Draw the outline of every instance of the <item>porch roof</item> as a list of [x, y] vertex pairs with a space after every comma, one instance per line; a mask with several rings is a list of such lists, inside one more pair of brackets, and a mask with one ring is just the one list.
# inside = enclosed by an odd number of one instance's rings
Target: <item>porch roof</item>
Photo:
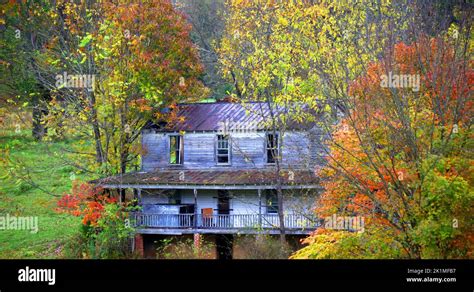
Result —
[[[171, 189], [268, 189], [275, 188], [277, 181], [277, 175], [275, 169], [256, 169], [222, 170], [169, 169], [163, 169], [150, 172], [136, 172], [108, 177], [91, 181], [91, 183], [107, 188], [116, 188]], [[313, 171], [307, 170], [296, 170], [286, 169], [281, 171], [282, 189], [315, 188], [319, 188], [319, 179], [315, 176]]]

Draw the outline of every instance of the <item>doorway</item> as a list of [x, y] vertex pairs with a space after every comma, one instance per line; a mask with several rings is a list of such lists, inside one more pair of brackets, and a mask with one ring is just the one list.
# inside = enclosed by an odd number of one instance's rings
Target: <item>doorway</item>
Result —
[[218, 198], [217, 205], [218, 209], [217, 210], [219, 215], [229, 215], [231, 210], [230, 207], [230, 196], [228, 191], [224, 190], [218, 190]]

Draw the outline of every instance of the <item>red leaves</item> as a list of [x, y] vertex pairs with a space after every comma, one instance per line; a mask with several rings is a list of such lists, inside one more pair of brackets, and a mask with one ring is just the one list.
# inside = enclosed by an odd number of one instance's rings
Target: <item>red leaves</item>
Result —
[[74, 196], [72, 195], [66, 194], [57, 202], [58, 210], [74, 210], [78, 208], [80, 200], [78, 196]]
[[67, 213], [78, 217], [83, 216], [82, 224], [87, 225], [95, 226], [101, 216], [106, 204], [116, 203], [116, 199], [105, 195], [102, 188], [93, 186], [85, 183], [79, 184], [73, 183], [72, 194], [65, 194], [57, 203], [57, 211]]
[[84, 215], [82, 222], [85, 225], [91, 225], [93, 226], [97, 224], [97, 222], [101, 216], [102, 211], [104, 210], [104, 206], [100, 203], [95, 201], [92, 201], [87, 203], [86, 207], [83, 211], [83, 215]]

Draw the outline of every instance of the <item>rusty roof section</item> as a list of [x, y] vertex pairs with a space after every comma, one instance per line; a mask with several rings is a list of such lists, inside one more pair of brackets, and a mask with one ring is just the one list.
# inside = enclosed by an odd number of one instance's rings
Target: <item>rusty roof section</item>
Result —
[[[164, 170], [157, 170], [150, 172], [137, 172], [124, 174], [91, 181], [91, 183], [98, 185], [191, 185], [212, 186], [221, 185], [219, 186], [232, 185], [275, 185], [277, 181], [277, 172], [273, 169], [251, 169], [229, 170], [199, 170], [181, 169], [171, 170], [168, 169]], [[282, 185], [314, 185], [318, 184], [319, 180], [315, 175], [313, 171], [307, 170], [281, 170]]]
[[[192, 103], [178, 104], [176, 108], [176, 120], [163, 127], [159, 127], [154, 124], [149, 124], [145, 128], [153, 128], [160, 132], [195, 131], [242, 130], [263, 130], [268, 129], [271, 121], [271, 113], [277, 116], [283, 114], [296, 116], [297, 112], [296, 107], [291, 108], [272, 106], [266, 103], [260, 102], [234, 103], [230, 102], [217, 102], [215, 103]], [[307, 129], [313, 126], [315, 123], [301, 122], [297, 122], [293, 119], [286, 125], [288, 129]]]

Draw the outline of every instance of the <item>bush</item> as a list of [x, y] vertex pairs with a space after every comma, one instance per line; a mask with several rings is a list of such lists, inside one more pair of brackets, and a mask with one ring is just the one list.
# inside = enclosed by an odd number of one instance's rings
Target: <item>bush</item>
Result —
[[96, 225], [92, 226], [91, 224], [81, 225], [81, 232], [72, 238], [66, 246], [65, 251], [65, 257], [70, 258], [101, 259], [133, 258], [136, 256], [132, 253], [131, 246], [131, 239], [135, 232], [128, 222], [125, 216], [126, 212], [123, 211], [121, 206], [117, 204], [110, 204], [105, 206], [104, 211], [98, 220]]
[[307, 246], [299, 250], [292, 255], [290, 259], [383, 259], [390, 259], [403, 258], [403, 247], [397, 242], [393, 240], [395, 234], [390, 233], [388, 229], [384, 228], [370, 227], [366, 227], [364, 232], [354, 232], [324, 229], [320, 229], [303, 241]]
[[89, 252], [93, 258], [125, 258], [131, 256], [131, 239], [134, 234], [134, 230], [129, 223], [124, 215], [123, 211], [118, 204], [110, 204], [105, 206], [105, 210], [100, 218], [96, 227], [89, 232], [91, 240], [94, 244]]
[[244, 235], [236, 237], [234, 241], [234, 246], [239, 246], [239, 253], [234, 253], [234, 258], [247, 259], [287, 259], [291, 253], [291, 249], [288, 243], [282, 244], [279, 237], [276, 237], [265, 234], [261, 234], [257, 235]]
[[57, 203], [58, 206], [57, 211], [66, 213], [82, 217], [81, 235], [76, 242], [70, 245], [68, 253], [74, 257], [85, 258], [125, 258], [134, 256], [131, 252], [131, 239], [135, 233], [127, 215], [130, 212], [136, 211], [141, 207], [136, 207], [134, 200], [126, 205], [118, 204], [116, 200], [103, 193], [103, 190], [88, 184], [79, 184], [75, 183], [72, 190], [72, 194], [65, 194]]
[[70, 259], [79, 259], [88, 258], [88, 241], [87, 231], [83, 230], [88, 227], [81, 225], [81, 231], [70, 238], [65, 245], [64, 250], [64, 257]]
[[215, 245], [209, 242], [202, 239], [201, 236], [199, 244], [199, 248], [197, 248], [195, 244], [193, 239], [185, 238], [187, 239], [176, 239], [170, 238], [164, 239], [158, 242], [160, 244], [156, 250], [158, 259], [213, 259], [215, 256]]

